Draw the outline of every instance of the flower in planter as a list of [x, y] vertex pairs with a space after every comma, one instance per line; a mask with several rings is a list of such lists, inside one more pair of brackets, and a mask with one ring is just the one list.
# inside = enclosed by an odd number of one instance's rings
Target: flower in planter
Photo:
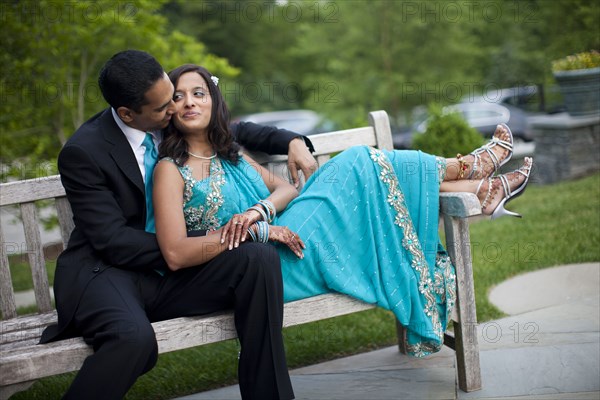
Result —
[[600, 52], [594, 50], [586, 52], [579, 53], [572, 55], [566, 57], [552, 62], [552, 68], [553, 72], [566, 71], [584, 69], [588, 69], [593, 68], [600, 67]]
[[568, 113], [573, 116], [583, 116], [600, 115], [600, 53], [597, 51], [590, 51], [572, 55], [562, 59], [554, 61], [552, 64], [554, 77], [558, 84], [563, 95]]

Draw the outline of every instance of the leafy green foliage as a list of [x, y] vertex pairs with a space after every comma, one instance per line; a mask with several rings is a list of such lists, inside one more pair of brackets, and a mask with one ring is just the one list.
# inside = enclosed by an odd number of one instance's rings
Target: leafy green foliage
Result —
[[335, 1], [251, 2], [242, 0], [206, 2], [172, 0], [163, 9], [173, 27], [196, 36], [214, 53], [226, 58], [242, 70], [238, 80], [228, 83], [228, 100], [235, 114], [240, 114], [278, 109], [308, 108], [325, 114], [343, 128], [354, 127], [365, 122], [367, 111], [385, 109], [395, 124], [405, 124], [412, 107], [433, 102], [450, 104], [491, 89], [513, 86], [553, 83], [550, 61], [563, 55], [592, 48], [600, 48], [600, 36], [596, 27], [600, 22], [600, 7], [595, 0], [554, 1], [538, 0], [509, 1], [489, 0], [482, 2], [404, 1]]
[[71, 134], [88, 118], [106, 106], [96, 82], [100, 67], [114, 54], [125, 49], [136, 48], [150, 52], [168, 69], [186, 62], [201, 63], [218, 75], [232, 78], [239, 72], [225, 60], [210, 54], [202, 44], [192, 37], [167, 28], [167, 19], [158, 12], [165, 1], [134, 0], [126, 2], [103, 0], [92, 2], [76, 2], [65, 0], [45, 0], [41, 1], [2, 2], [0, 32], [3, 39], [0, 43], [0, 61], [4, 67], [0, 81], [0, 136], [2, 143], [0, 150], [1, 179], [9, 175], [21, 179], [48, 175], [56, 172], [55, 161], [59, 150]]
[[415, 133], [413, 139], [412, 147], [418, 149], [427, 153], [445, 157], [455, 157], [457, 153], [467, 154], [474, 149], [478, 148], [483, 142], [482, 136], [473, 128], [469, 126], [460, 113], [456, 112], [444, 112], [440, 106], [433, 104], [429, 108], [429, 116], [426, 132], [422, 134]]
[[516, 85], [553, 83], [551, 61], [568, 54], [600, 48], [600, 5], [594, 0], [547, 1], [543, 0], [463, 2], [374, 0], [370, 1], [223, 1], [149, 0], [76, 2], [65, 0], [42, 0], [38, 1], [2, 2], [0, 6], [0, 60], [4, 69], [0, 81], [0, 176], [4, 179], [9, 175], [20, 179], [56, 173], [55, 158], [60, 147], [80, 124], [105, 106], [96, 84], [96, 77], [103, 62], [116, 52], [128, 48], [138, 48], [154, 54], [167, 70], [186, 62], [199, 63], [221, 77], [222, 89], [234, 114], [283, 109], [306, 108], [325, 114], [343, 129], [365, 124], [368, 110], [385, 109], [395, 125], [407, 124], [412, 107], [433, 102], [451, 104], [486, 90]]

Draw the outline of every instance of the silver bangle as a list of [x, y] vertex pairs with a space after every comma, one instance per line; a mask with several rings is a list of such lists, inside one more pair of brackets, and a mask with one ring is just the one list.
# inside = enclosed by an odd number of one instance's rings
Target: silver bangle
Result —
[[258, 212], [262, 216], [263, 220], [263, 221], [267, 221], [268, 219], [266, 214], [264, 210], [261, 208], [257, 206], [253, 206], [248, 209], [249, 210], [254, 210]]

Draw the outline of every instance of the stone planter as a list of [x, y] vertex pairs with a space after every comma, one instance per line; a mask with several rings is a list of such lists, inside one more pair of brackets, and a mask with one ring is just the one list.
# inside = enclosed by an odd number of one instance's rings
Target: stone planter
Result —
[[530, 121], [534, 136], [535, 147], [534, 154], [534, 168], [532, 174], [532, 180], [537, 183], [546, 184], [579, 178], [600, 171], [600, 114], [593, 116], [584, 116], [574, 117], [566, 113], [532, 117]]
[[563, 95], [568, 113], [573, 116], [587, 116], [600, 114], [600, 67], [595, 68], [554, 72], [554, 76], [558, 84]]

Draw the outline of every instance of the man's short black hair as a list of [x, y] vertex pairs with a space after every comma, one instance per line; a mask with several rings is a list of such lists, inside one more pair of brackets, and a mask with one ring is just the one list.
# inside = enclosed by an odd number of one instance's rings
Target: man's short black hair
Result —
[[159, 80], [164, 77], [164, 71], [162, 67], [154, 57], [144, 51], [134, 50], [126, 50], [116, 54], [106, 62], [100, 73], [98, 81], [100, 89], [105, 99], [115, 110], [123, 106], [131, 109], [140, 113], [142, 105], [146, 104], [145, 93]]

